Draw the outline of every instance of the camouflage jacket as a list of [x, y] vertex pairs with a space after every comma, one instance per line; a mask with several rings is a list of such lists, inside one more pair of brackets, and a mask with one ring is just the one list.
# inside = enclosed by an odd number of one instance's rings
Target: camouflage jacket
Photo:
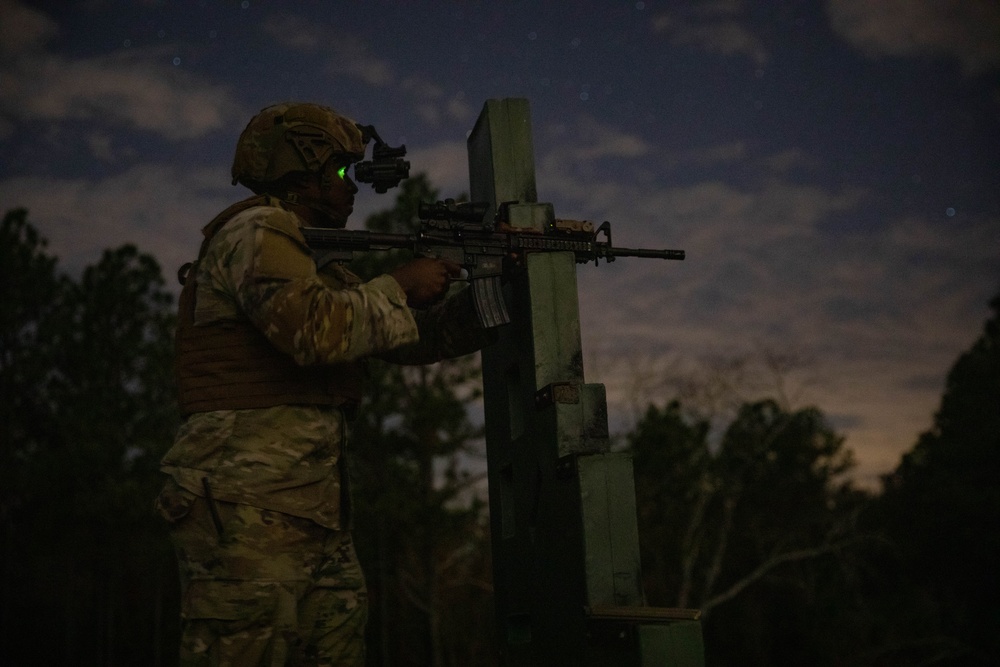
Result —
[[[302, 222], [294, 213], [275, 206], [255, 206], [236, 215], [214, 235], [195, 267], [197, 284], [194, 318], [196, 327], [241, 320], [250, 320], [276, 347], [302, 365], [331, 365], [379, 355], [398, 363], [425, 363], [469, 353], [483, 346], [486, 334], [478, 328], [471, 298], [466, 289], [432, 310], [414, 311], [407, 308], [405, 294], [393, 278], [385, 274], [365, 283], [338, 264], [329, 265], [318, 271], [299, 231]], [[180, 427], [174, 444], [161, 461], [161, 469], [189, 492], [202, 496], [206, 479], [216, 499], [252, 505], [310, 519], [329, 528], [341, 529], [342, 475], [345, 440], [345, 417], [339, 408], [309, 405], [281, 405], [265, 409], [203, 411], [190, 415]]]

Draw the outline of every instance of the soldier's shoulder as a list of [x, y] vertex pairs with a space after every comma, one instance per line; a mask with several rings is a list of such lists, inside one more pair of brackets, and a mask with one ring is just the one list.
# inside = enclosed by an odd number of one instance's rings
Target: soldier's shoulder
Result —
[[302, 244], [306, 243], [300, 231], [301, 221], [297, 215], [279, 206], [266, 204], [248, 208], [238, 213], [219, 230], [213, 244], [217, 248], [223, 248], [242, 244], [254, 245], [258, 232], [262, 230], [277, 233], [283, 236], [291, 238]]
[[299, 230], [302, 225], [301, 219], [294, 213], [284, 208], [277, 203], [268, 203], [249, 208], [235, 216], [229, 225], [248, 226], [255, 228], [267, 228], [287, 234], [297, 238], [302, 236]]

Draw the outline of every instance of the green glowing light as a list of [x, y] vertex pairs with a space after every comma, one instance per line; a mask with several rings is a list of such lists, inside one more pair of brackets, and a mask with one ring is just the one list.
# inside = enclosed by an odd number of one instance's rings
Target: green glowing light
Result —
[[339, 168], [338, 172], [338, 175], [342, 180], [346, 178], [346, 174], [347, 168], [346, 166]]

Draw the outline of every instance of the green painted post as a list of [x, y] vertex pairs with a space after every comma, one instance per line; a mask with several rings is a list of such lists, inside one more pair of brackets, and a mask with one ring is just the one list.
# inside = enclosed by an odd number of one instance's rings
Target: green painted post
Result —
[[[697, 611], [646, 608], [642, 588], [631, 455], [610, 451], [604, 385], [584, 383], [575, 260], [571, 253], [528, 253], [524, 270], [511, 277], [504, 288], [512, 322], [501, 329], [498, 342], [483, 351], [484, 394], [497, 624], [504, 665], [701, 666], [703, 662]], [[552, 205], [537, 203], [529, 106], [525, 99], [488, 100], [468, 140], [471, 199], [490, 203], [495, 211], [500, 202], [519, 202], [510, 207], [510, 225], [541, 230], [553, 219]]]

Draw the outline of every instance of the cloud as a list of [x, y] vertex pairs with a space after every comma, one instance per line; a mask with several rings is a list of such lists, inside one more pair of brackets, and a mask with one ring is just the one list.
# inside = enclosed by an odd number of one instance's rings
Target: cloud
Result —
[[688, 7], [658, 14], [653, 19], [652, 25], [654, 32], [665, 35], [672, 44], [679, 46], [693, 46], [707, 52], [724, 56], [740, 55], [751, 58], [759, 67], [769, 61], [769, 55], [762, 41], [746, 24], [746, 11], [739, 0], [718, 0], [720, 1], [697, 3]]
[[341, 33], [328, 26], [309, 21], [297, 15], [282, 13], [268, 18], [262, 25], [264, 32], [281, 45], [292, 50], [321, 55], [324, 60], [324, 71], [333, 76], [344, 76], [357, 79], [373, 87], [382, 88], [394, 86], [399, 82], [395, 69], [389, 61], [372, 52], [367, 43], [357, 37]]
[[233, 119], [244, 115], [227, 89], [172, 67], [157, 64], [155, 60], [166, 60], [167, 54], [162, 51], [137, 54], [122, 52], [71, 62], [51, 55], [20, 62], [16, 69], [5, 73], [11, 83], [0, 96], [0, 103], [6, 111], [22, 120], [47, 120], [51, 121], [86, 120], [116, 123], [157, 134], [171, 140], [192, 139], [233, 125]]
[[807, 171], [814, 170], [821, 165], [821, 161], [808, 154], [800, 148], [791, 148], [765, 156], [760, 161], [761, 165], [770, 173], [781, 175], [786, 175], [795, 171]]
[[748, 157], [747, 145], [745, 141], [740, 140], [709, 146], [704, 146], [677, 152], [665, 153], [661, 156], [660, 161], [666, 168], [674, 169], [719, 167], [745, 161]]
[[1000, 5], [994, 0], [881, 0], [875, 3], [868, 0], [827, 0], [826, 10], [833, 30], [853, 46], [872, 58], [887, 56], [899, 57], [936, 56], [958, 60], [967, 75], [974, 75], [1000, 66]]
[[412, 149], [408, 156], [413, 174], [424, 172], [428, 174], [430, 182], [441, 191], [443, 197], [453, 197], [462, 192], [467, 192], [469, 187], [468, 158], [467, 148], [464, 141], [451, 141]]
[[323, 57], [323, 72], [332, 77], [353, 79], [393, 95], [403, 95], [410, 98], [398, 104], [414, 111], [416, 116], [432, 127], [441, 127], [451, 123], [465, 123], [474, 119], [474, 113], [461, 92], [450, 95], [436, 80], [412, 73], [402, 76], [390, 61], [381, 57], [363, 40], [351, 35], [347, 35], [331, 27], [308, 21], [299, 16], [283, 14], [273, 16], [263, 23], [264, 31], [281, 46], [294, 50]]
[[637, 135], [624, 131], [612, 126], [600, 123], [589, 116], [581, 116], [576, 124], [573, 132], [578, 140], [573, 143], [572, 159], [576, 160], [585, 161], [606, 157], [613, 157], [636, 158], [644, 156], [652, 150], [651, 145]]
[[394, 85], [397, 78], [393, 67], [390, 62], [374, 54], [364, 41], [356, 37], [340, 33], [329, 27], [292, 14], [282, 13], [268, 17], [262, 25], [263, 31], [281, 46], [295, 51], [322, 56], [325, 62], [324, 72], [336, 76], [342, 75], [359, 80], [371, 86], [380, 88]]
[[[691, 168], [734, 164], [746, 159], [746, 146], [742, 141], [704, 147], [700, 149], [664, 154], [655, 150], [653, 144], [640, 135], [609, 125], [602, 124], [587, 116], [580, 116], [574, 122], [548, 126], [541, 131], [541, 143], [548, 147], [537, 159], [537, 171], [540, 191], [545, 191], [544, 197], [586, 211], [588, 215], [609, 216], [608, 209], [617, 202], [628, 202], [646, 210], [668, 205], [674, 213], [693, 205], [691, 201], [679, 202], [664, 202], [665, 190], [661, 187], [670, 173]], [[706, 205], [714, 205], [721, 201], [713, 190], [720, 185], [704, 181], [697, 186], [709, 190], [705, 197]], [[611, 160], [614, 165], [609, 179], [601, 170], [603, 162]]]
[[[970, 313], [986, 302], [970, 285], [988, 285], [995, 280], [1000, 244], [997, 219], [944, 223], [936, 218], [912, 216], [880, 221], [856, 232], [838, 228], [834, 221], [845, 215], [864, 218], [869, 194], [860, 190], [831, 191], [814, 185], [767, 179], [759, 184], [737, 187], [718, 180], [657, 189], [635, 184], [607, 184], [600, 195], [615, 204], [584, 200], [578, 207], [602, 206], [612, 222], [618, 244], [685, 248], [689, 257], [683, 264], [663, 266], [653, 262], [620, 260], [629, 269], [607, 274], [593, 289], [606, 294], [625, 315], [619, 329], [633, 339], [655, 345], [664, 339], [662, 327], [639, 316], [644, 313], [689, 311], [685, 321], [689, 345], [717, 340], [724, 328], [736, 340], [797, 340], [828, 358], [866, 353], [896, 359], [959, 337]], [[642, 289], [655, 281], [668, 281], [669, 290]]]
[[172, 140], [192, 139], [219, 129], [231, 127], [235, 119], [245, 115], [227, 88], [187, 72], [170, 63], [175, 53], [164, 48], [122, 50], [103, 55], [73, 60], [50, 53], [45, 46], [58, 33], [55, 24], [44, 15], [6, 0], [3, 5], [5, 31], [24, 35], [4, 45], [4, 56], [0, 63], [0, 110], [8, 124], [44, 121], [55, 123], [77, 120], [97, 121], [103, 126], [126, 126], [150, 132]]
[[12, 0], [0, 0], [0, 58], [6, 59], [23, 53], [36, 51], [56, 37], [59, 31], [58, 25], [44, 14]]
[[0, 200], [5, 210], [16, 207], [28, 208], [30, 222], [48, 239], [50, 252], [59, 257], [62, 269], [72, 273], [98, 260], [103, 250], [134, 242], [142, 251], [153, 253], [161, 263], [170, 286], [177, 287], [172, 277], [179, 265], [192, 259], [197, 250], [201, 228], [219, 211], [235, 199], [225, 167], [193, 169], [152, 164], [134, 166], [113, 177], [98, 181], [86, 179], [62, 179], [54, 177], [20, 177], [0, 182]]
[[261, 25], [263, 31], [278, 43], [290, 49], [307, 53], [316, 53], [328, 45], [336, 48], [337, 42], [331, 42], [325, 38], [324, 29], [320, 26], [299, 16], [283, 13], [282, 14], [269, 16]]
[[116, 149], [113, 138], [109, 133], [98, 131], [86, 133], [84, 140], [92, 156], [106, 163], [114, 163], [120, 160], [124, 157], [130, 158], [134, 158], [136, 153], [134, 149], [126, 149], [124, 150]]
[[640, 169], [654, 149], [652, 144], [638, 134], [613, 125], [602, 123], [583, 113], [564, 121], [543, 127], [536, 137], [536, 149], [544, 146], [544, 151], [536, 153], [536, 172], [539, 191], [547, 201], [556, 200], [562, 202], [568, 199], [578, 203], [591, 202], [590, 209], [599, 211], [617, 195], [617, 179], [610, 181], [598, 174], [604, 161], [621, 161]]

